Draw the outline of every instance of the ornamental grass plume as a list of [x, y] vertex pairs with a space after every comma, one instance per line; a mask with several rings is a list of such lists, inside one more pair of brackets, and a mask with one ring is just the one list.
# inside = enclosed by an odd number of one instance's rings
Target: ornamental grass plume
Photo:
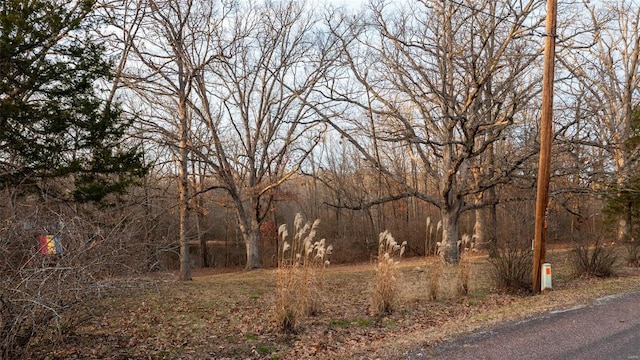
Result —
[[439, 296], [441, 283], [441, 279], [443, 275], [444, 269], [444, 263], [442, 257], [438, 256], [433, 263], [428, 265], [426, 268], [426, 276], [427, 288], [428, 296], [429, 300], [433, 301], [437, 300]]
[[281, 225], [278, 230], [278, 236], [282, 239], [278, 255], [277, 286], [275, 317], [278, 327], [285, 332], [295, 332], [299, 319], [305, 315], [315, 315], [320, 312], [323, 298], [324, 269], [329, 263], [328, 256], [332, 253], [333, 247], [326, 244], [325, 238], [315, 242], [316, 232], [321, 220], [317, 219], [312, 223], [305, 223], [301, 214], [297, 214], [294, 220], [294, 236], [289, 243], [286, 224]]
[[473, 237], [472, 237], [467, 234], [464, 234], [459, 242], [460, 260], [457, 266], [457, 287], [456, 291], [457, 295], [466, 295], [470, 294], [471, 266], [471, 260], [469, 254], [469, 252], [473, 249], [474, 245], [472, 241]]
[[379, 234], [378, 258], [375, 268], [375, 280], [374, 291], [372, 299], [372, 310], [374, 314], [379, 315], [391, 313], [396, 302], [399, 289], [398, 284], [398, 267], [400, 259], [404, 253], [406, 245], [406, 241], [399, 245], [388, 230]]
[[425, 256], [434, 255], [438, 253], [438, 248], [439, 244], [438, 239], [439, 235], [441, 235], [442, 225], [442, 221], [438, 222], [435, 228], [433, 223], [430, 217], [427, 216], [426, 223], [425, 250]]

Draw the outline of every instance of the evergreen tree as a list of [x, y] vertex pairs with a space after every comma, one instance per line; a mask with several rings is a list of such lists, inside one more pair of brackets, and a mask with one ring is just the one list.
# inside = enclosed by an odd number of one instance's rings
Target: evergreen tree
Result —
[[95, 0], [3, 0], [0, 5], [0, 186], [35, 185], [46, 179], [68, 177], [73, 179], [74, 186], [70, 191], [78, 201], [100, 200], [109, 193], [121, 192], [146, 171], [138, 150], [121, 143], [131, 121], [126, 119], [117, 105], [109, 103], [99, 96], [111, 78], [112, 63], [106, 58], [104, 46], [91, 38], [91, 26], [99, 26], [94, 12]]

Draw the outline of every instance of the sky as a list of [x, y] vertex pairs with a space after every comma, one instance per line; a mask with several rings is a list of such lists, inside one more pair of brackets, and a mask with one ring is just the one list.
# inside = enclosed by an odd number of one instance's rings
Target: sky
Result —
[[351, 8], [357, 8], [368, 1], [369, 0], [325, 0], [326, 3], [332, 4], [337, 6], [341, 6], [344, 5]]

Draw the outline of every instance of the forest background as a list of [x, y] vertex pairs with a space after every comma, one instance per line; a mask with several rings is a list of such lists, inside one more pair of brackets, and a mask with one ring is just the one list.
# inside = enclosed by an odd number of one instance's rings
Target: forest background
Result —
[[[527, 248], [531, 245], [538, 154], [544, 32], [545, 1], [467, 0], [373, 1], [360, 7], [315, 6], [301, 1], [100, 0], [50, 1], [11, 0], [2, 4], [2, 23], [0, 175], [2, 182], [0, 248], [6, 278], [0, 300], [7, 304], [31, 286], [44, 286], [52, 278], [65, 284], [91, 283], [93, 279], [180, 268], [180, 279], [189, 280], [194, 267], [277, 267], [282, 244], [277, 228], [292, 222], [298, 212], [306, 219], [321, 219], [316, 232], [334, 247], [331, 263], [367, 261], [378, 256], [378, 235], [388, 229], [400, 243], [406, 241], [405, 256], [441, 255], [446, 263], [457, 264], [463, 251], [485, 251], [494, 257], [505, 247]], [[547, 215], [549, 244], [637, 243], [638, 192], [640, 4], [632, 1], [575, 1], [559, 3], [550, 206]], [[46, 235], [60, 244], [49, 252]], [[74, 271], [52, 273], [52, 267]], [[53, 292], [67, 293], [55, 283]]]

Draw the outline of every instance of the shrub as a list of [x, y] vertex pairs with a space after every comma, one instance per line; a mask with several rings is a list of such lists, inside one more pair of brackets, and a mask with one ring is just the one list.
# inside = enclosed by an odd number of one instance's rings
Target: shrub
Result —
[[629, 266], [640, 267], [640, 242], [636, 240], [630, 240], [625, 243], [627, 254], [626, 259]]
[[618, 256], [615, 251], [615, 247], [606, 247], [600, 240], [596, 240], [591, 246], [589, 242], [575, 241], [575, 246], [570, 257], [575, 276], [585, 276], [608, 277], [612, 276], [616, 274], [616, 265], [618, 261]]
[[[27, 358], [34, 343], [53, 333], [61, 336], [72, 331], [80, 320], [75, 314], [86, 310], [92, 300], [114, 290], [103, 278], [115, 273], [124, 274], [136, 264], [128, 259], [139, 253], [124, 240], [134, 238], [132, 228], [137, 226], [134, 221], [131, 229], [112, 207], [111, 214], [99, 213], [98, 221], [86, 213], [69, 214], [62, 211], [49, 211], [53, 203], [32, 204], [25, 200], [19, 208], [1, 207], [0, 246], [0, 359]], [[112, 214], [113, 223], [108, 222]]]
[[496, 285], [500, 288], [511, 291], [530, 291], [531, 286], [533, 262], [533, 252], [527, 245], [522, 242], [508, 242], [498, 248], [495, 257], [488, 259], [492, 266], [492, 270], [491, 274]]
[[278, 228], [278, 235], [282, 240], [279, 252], [277, 275], [276, 304], [275, 314], [277, 326], [284, 332], [295, 332], [300, 317], [304, 315], [314, 315], [320, 312], [323, 298], [324, 270], [325, 266], [329, 264], [327, 257], [332, 251], [332, 245], [326, 246], [325, 239], [314, 242], [318, 225], [321, 221], [316, 220], [312, 223], [305, 223], [301, 215], [297, 214], [294, 221], [295, 234], [290, 244], [287, 240], [288, 232], [285, 223]]
[[372, 301], [372, 309], [374, 313], [379, 315], [392, 312], [396, 297], [398, 291], [397, 282], [398, 274], [397, 267], [402, 256], [404, 254], [406, 243], [398, 244], [389, 231], [383, 231], [379, 236], [378, 258], [375, 268], [375, 286]]

